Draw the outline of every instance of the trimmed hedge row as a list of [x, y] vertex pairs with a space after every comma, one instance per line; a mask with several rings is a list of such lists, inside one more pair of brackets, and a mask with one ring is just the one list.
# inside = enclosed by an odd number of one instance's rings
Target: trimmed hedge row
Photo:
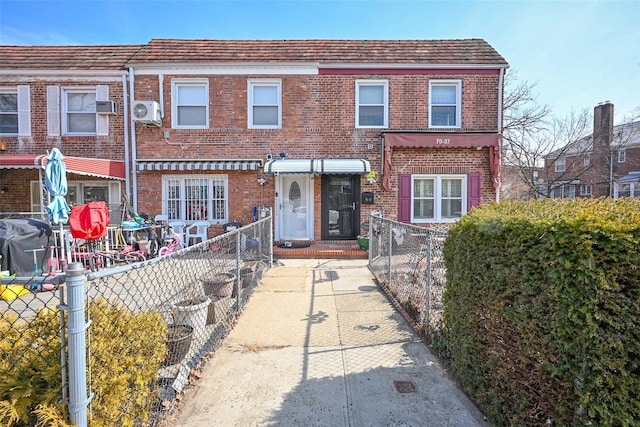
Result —
[[444, 248], [447, 277], [444, 314], [450, 352], [457, 377], [465, 390], [491, 422], [497, 425], [640, 425], [640, 199], [618, 199], [545, 200], [484, 205], [474, 209], [452, 228]]

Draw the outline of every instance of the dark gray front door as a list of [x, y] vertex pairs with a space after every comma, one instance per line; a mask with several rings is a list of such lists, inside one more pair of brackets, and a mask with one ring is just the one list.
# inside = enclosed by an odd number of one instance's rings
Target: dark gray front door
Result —
[[356, 238], [359, 230], [360, 214], [359, 194], [360, 194], [360, 175], [323, 175], [322, 180], [322, 240], [352, 240]]

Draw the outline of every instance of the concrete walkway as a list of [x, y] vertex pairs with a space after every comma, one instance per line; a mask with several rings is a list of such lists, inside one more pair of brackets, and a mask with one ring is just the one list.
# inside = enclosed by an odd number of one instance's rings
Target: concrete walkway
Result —
[[204, 367], [201, 378], [188, 389], [179, 410], [168, 419], [169, 426], [404, 426], [483, 426], [482, 415], [446, 376], [435, 358], [377, 287], [365, 260], [299, 260], [283, 260], [284, 266], [276, 266], [266, 273], [235, 327]]

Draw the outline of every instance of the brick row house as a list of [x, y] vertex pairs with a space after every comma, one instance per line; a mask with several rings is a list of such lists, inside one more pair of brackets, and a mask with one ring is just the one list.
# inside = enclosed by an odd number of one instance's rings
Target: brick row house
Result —
[[[4, 126], [0, 135], [7, 148], [0, 156], [2, 188], [20, 187], [22, 198], [1, 199], [0, 210], [38, 210], [36, 192], [37, 172], [32, 165], [17, 165], [23, 155], [32, 159], [57, 146], [65, 156], [86, 157], [124, 165], [124, 177], [104, 177], [117, 183], [138, 212], [167, 215], [170, 220], [210, 222], [209, 235], [222, 234], [226, 222], [250, 223], [264, 208], [273, 208], [276, 240], [355, 240], [371, 211], [383, 211], [387, 218], [427, 226], [446, 227], [478, 204], [499, 199], [503, 77], [509, 64], [484, 40], [189, 40], [155, 39], [142, 46], [82, 47], [0, 47], [0, 57], [11, 53], [11, 60], [0, 66], [0, 92], [13, 93], [18, 105], [0, 104], [10, 114], [17, 112], [18, 127]], [[75, 85], [95, 90], [95, 100], [80, 105], [96, 117], [96, 129], [77, 137], [64, 130], [73, 120], [72, 90]], [[50, 86], [59, 86], [61, 135], [50, 135], [54, 91]], [[23, 110], [30, 110], [31, 135], [22, 134]], [[29, 50], [61, 52], [59, 57], [33, 56]], [[109, 122], [109, 137], [98, 131], [105, 116]], [[113, 107], [115, 114], [96, 112], [96, 107]], [[119, 202], [115, 193], [108, 201], [113, 206]], [[28, 98], [19, 93], [30, 87]], [[113, 49], [113, 56], [101, 51]]]
[[552, 198], [604, 197], [640, 197], [640, 121], [630, 122], [614, 126], [614, 104], [607, 102], [594, 107], [594, 122], [592, 134], [570, 143], [545, 157], [545, 166], [539, 172], [540, 193], [544, 195], [549, 191]]
[[123, 108], [128, 101], [128, 72], [123, 65], [142, 46], [0, 46], [0, 176], [0, 213], [6, 215], [44, 212], [48, 199], [43, 183], [43, 173], [48, 150], [58, 146], [65, 157], [68, 175], [68, 202], [72, 205], [83, 204], [93, 200], [103, 200], [107, 202], [117, 222], [120, 217], [120, 206], [123, 184], [126, 178], [126, 162], [129, 131]]

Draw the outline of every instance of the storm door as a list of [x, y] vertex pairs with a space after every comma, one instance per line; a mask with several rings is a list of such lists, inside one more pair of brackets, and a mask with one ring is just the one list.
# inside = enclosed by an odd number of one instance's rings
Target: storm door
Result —
[[313, 239], [313, 212], [312, 205], [313, 195], [312, 193], [310, 175], [306, 174], [285, 174], [278, 177], [279, 186], [277, 190], [278, 222], [277, 238], [281, 240], [309, 239]]
[[359, 201], [360, 187], [360, 175], [323, 175], [322, 182], [322, 240], [355, 240], [358, 234], [360, 219], [360, 205]]

